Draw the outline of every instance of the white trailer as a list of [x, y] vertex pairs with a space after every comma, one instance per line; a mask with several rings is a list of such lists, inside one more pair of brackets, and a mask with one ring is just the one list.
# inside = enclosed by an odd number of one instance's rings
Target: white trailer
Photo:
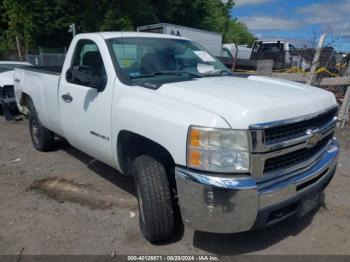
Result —
[[184, 37], [195, 41], [200, 44], [204, 47], [213, 55], [218, 57], [222, 56], [222, 41], [223, 37], [221, 33], [213, 32], [199, 29], [172, 24], [164, 23], [155, 24], [142, 26], [137, 28], [137, 32], [150, 32], [164, 34], [175, 35]]

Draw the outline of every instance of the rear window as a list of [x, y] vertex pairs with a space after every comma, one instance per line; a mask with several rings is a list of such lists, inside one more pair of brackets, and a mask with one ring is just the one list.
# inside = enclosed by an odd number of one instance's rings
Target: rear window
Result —
[[284, 43], [268, 43], [256, 42], [254, 45], [253, 52], [260, 52], [264, 53], [279, 52], [284, 51]]

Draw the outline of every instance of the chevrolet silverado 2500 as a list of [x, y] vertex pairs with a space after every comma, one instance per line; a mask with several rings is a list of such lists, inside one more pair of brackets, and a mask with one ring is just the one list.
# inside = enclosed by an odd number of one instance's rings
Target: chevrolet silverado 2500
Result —
[[113, 167], [125, 175], [134, 175], [139, 207], [139, 220], [142, 233], [152, 243], [164, 242], [172, 238], [180, 221], [196, 230], [223, 233], [240, 232], [271, 225], [290, 216], [302, 216], [316, 207], [322, 192], [335, 174], [339, 147], [334, 135], [337, 117], [337, 103], [333, 94], [318, 88], [292, 82], [257, 76], [235, 77], [215, 58], [195, 42], [181, 37], [146, 33], [106, 32], [76, 35], [70, 46], [62, 69], [36, 68], [16, 69], [14, 75], [17, 104], [30, 111], [29, 128], [34, 147], [41, 151], [51, 150], [55, 135], [65, 138], [72, 146]]

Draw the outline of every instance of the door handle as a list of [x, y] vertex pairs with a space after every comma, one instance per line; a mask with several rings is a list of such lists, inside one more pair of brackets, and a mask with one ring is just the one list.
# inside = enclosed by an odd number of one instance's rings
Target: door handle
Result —
[[61, 96], [64, 101], [68, 103], [71, 103], [73, 101], [73, 97], [69, 94], [71, 93], [68, 93], [64, 94]]

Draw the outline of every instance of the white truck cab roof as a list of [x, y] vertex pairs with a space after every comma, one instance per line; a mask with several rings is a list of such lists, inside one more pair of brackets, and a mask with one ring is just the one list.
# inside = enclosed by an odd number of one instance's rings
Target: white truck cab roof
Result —
[[[97, 34], [101, 36], [102, 38], [107, 39], [125, 37], [138, 37], [143, 38], [141, 37], [150, 38], [157, 38], [172, 39], [176, 39], [189, 40], [188, 38], [180, 37], [181, 36], [163, 34], [155, 33], [150, 33], [132, 32], [98, 32]], [[85, 33], [87, 34], [78, 34], [81, 36], [87, 35], [90, 33]], [[96, 33], [91, 33], [94, 34]]]
[[3, 64], [16, 64], [27, 65], [31, 65], [31, 64], [27, 62], [13, 61], [0, 61], [0, 65]]

